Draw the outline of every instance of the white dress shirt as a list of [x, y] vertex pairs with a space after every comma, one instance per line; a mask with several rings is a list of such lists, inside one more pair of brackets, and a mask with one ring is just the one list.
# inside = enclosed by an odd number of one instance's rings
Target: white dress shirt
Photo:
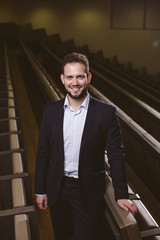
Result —
[[66, 96], [64, 104], [64, 117], [63, 128], [64, 148], [64, 173], [66, 176], [78, 178], [79, 155], [80, 151], [81, 141], [84, 127], [89, 103], [90, 96], [88, 93], [87, 96], [79, 108], [77, 112], [69, 105], [68, 96]]

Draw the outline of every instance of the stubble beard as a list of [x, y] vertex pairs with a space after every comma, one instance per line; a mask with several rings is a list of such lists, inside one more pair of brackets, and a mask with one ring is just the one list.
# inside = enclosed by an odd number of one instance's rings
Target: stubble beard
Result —
[[79, 95], [71, 95], [73, 94], [69, 91], [67, 91], [69, 90], [65, 88], [66, 91], [69, 96], [74, 99], [82, 99], [87, 95], [88, 87], [89, 86], [86, 86]]

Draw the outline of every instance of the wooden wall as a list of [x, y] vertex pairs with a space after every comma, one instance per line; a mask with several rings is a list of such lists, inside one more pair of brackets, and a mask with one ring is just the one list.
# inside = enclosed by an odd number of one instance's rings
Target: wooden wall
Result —
[[[80, 46], [87, 43], [89, 46], [90, 50], [95, 52], [102, 49], [105, 57], [112, 57], [116, 54], [120, 62], [124, 63], [130, 60], [135, 68], [140, 68], [145, 66], [150, 74], [156, 74], [156, 72], [160, 72], [159, 68], [160, 64], [160, 40], [159, 19], [160, 5], [158, 0], [152, 0], [153, 4], [149, 5], [151, 1], [147, 0], [143, 0], [141, 5], [139, 5], [139, 1], [135, 0], [130, 1], [126, 0], [97, 0], [99, 1], [87, 0], [76, 1], [70, 0], [61, 0], [57, 1], [53, 0], [2, 0], [0, 3], [0, 23], [12, 21], [18, 24], [31, 22], [34, 29], [41, 28], [45, 28], [48, 35], [59, 33], [63, 41], [70, 38], [74, 38], [76, 45]], [[147, 18], [145, 22], [149, 27], [144, 29], [144, 24], [142, 24], [144, 17]], [[130, 2], [132, 4], [126, 4], [126, 2]]]

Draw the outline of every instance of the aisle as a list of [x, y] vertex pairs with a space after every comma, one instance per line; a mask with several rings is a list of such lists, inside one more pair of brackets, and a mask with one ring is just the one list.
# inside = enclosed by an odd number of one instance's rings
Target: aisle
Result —
[[[27, 153], [28, 169], [29, 174], [31, 175], [32, 183], [33, 201], [35, 206], [34, 185], [34, 181], [35, 161], [36, 151], [39, 132], [39, 130], [38, 125], [33, 112], [31, 106], [27, 92], [25, 88], [24, 80], [23, 79], [22, 72], [19, 66], [19, 58], [18, 58], [21, 53], [17, 50], [10, 50], [9, 56], [10, 54], [11, 58], [11, 64], [13, 71], [13, 77], [15, 84], [16, 95], [17, 99], [18, 107], [21, 123], [22, 130], [24, 138], [24, 146]], [[42, 211], [38, 210], [39, 218], [39, 220], [40, 240], [54, 240], [54, 236], [49, 215], [49, 211]]]

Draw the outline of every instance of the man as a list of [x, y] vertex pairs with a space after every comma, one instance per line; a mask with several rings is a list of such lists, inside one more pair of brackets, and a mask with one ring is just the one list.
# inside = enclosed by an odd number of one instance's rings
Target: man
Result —
[[105, 169], [104, 152], [107, 151], [115, 193], [115, 199], [120, 207], [126, 211], [131, 211], [134, 215], [137, 211], [135, 206], [128, 198], [127, 184], [125, 178], [124, 157], [123, 146], [121, 138], [121, 131], [115, 107], [95, 99], [88, 94], [88, 86], [91, 80], [92, 76], [89, 70], [89, 64], [86, 56], [78, 53], [72, 53], [65, 57], [62, 64], [63, 72], [61, 75], [61, 80], [66, 90], [67, 94], [65, 99], [55, 102], [47, 104], [44, 111], [40, 132], [37, 154], [35, 181], [35, 192], [37, 196], [37, 203], [40, 209], [46, 209], [49, 205], [53, 228], [56, 240], [99, 240], [101, 218], [104, 207], [103, 202], [103, 198], [105, 190]]

